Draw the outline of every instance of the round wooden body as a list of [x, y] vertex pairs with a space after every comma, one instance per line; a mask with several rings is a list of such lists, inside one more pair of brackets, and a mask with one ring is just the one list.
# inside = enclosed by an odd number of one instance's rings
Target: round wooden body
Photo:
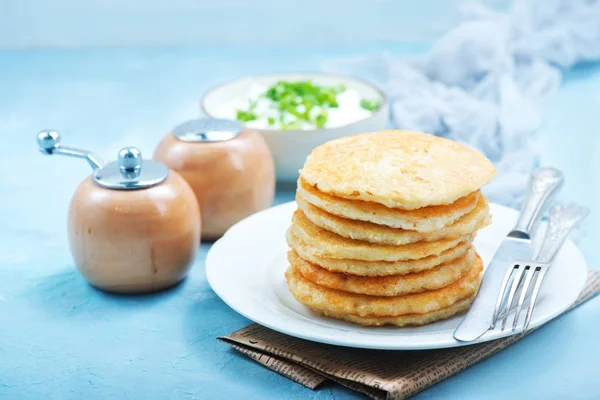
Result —
[[166, 164], [169, 168], [178, 172], [188, 183], [197, 197], [202, 217], [202, 239], [217, 239], [232, 225], [244, 218], [271, 205], [274, 197], [275, 177], [273, 158], [263, 138], [257, 132], [245, 130], [232, 140], [217, 142], [186, 142], [179, 140], [170, 133], [159, 143], [154, 155], [154, 159]]
[[68, 221], [68, 232], [71, 252], [79, 270], [92, 285], [107, 291], [122, 293], [139, 293], [159, 290], [175, 285], [185, 277], [195, 258], [200, 238], [200, 216], [197, 202], [191, 189], [177, 173], [170, 171], [168, 178], [161, 184], [141, 190], [114, 190], [102, 188], [88, 178], [80, 184], [71, 202]]

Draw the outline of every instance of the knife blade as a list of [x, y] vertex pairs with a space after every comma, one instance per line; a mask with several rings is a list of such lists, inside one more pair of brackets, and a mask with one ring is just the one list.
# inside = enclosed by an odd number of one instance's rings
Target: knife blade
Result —
[[550, 197], [561, 185], [563, 181], [562, 173], [554, 168], [541, 168], [534, 171], [530, 179], [528, 191], [517, 222], [513, 229], [502, 242], [484, 273], [483, 279], [476, 297], [468, 312], [454, 333], [454, 338], [460, 341], [471, 341], [475, 340], [485, 333], [491, 326], [497, 297], [505, 274], [510, 265], [517, 259], [530, 259], [533, 254], [532, 234], [535, 229], [541, 212]]

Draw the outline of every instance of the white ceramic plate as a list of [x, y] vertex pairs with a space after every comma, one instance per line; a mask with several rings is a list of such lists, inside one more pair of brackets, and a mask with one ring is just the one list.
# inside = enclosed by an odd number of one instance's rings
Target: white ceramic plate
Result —
[[[462, 315], [443, 321], [420, 327], [401, 328], [389, 327], [369, 328], [319, 316], [296, 301], [287, 289], [284, 273], [288, 266], [286, 255], [288, 249], [285, 239], [285, 233], [297, 204], [291, 202], [264, 211], [247, 218], [234, 226], [211, 248], [206, 261], [206, 272], [209, 283], [213, 289], [228, 305], [241, 314], [259, 324], [289, 335], [317, 342], [360, 348], [393, 350], [428, 349], [460, 346], [468, 344], [454, 340], [453, 332], [461, 320]], [[587, 266], [584, 258], [573, 242], [567, 241], [557, 256], [543, 283], [530, 327], [534, 328], [557, 316], [573, 303], [583, 288], [587, 275]], [[475, 240], [476, 249], [487, 266], [504, 237], [514, 226], [518, 213], [514, 210], [492, 203], [493, 223], [479, 232]], [[487, 341], [507, 336], [510, 332], [489, 331], [474, 343]]]

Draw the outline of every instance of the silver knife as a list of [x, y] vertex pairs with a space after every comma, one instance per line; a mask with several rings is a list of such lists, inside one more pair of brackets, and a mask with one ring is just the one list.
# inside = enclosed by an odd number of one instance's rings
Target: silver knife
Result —
[[559, 188], [564, 180], [561, 172], [552, 168], [541, 168], [534, 171], [529, 182], [529, 188], [516, 225], [503, 241], [486, 270], [477, 295], [467, 314], [454, 333], [454, 338], [460, 341], [472, 341], [477, 339], [491, 327], [496, 300], [506, 271], [514, 260], [531, 259], [533, 251], [532, 234], [537, 224], [540, 214], [551, 194]]

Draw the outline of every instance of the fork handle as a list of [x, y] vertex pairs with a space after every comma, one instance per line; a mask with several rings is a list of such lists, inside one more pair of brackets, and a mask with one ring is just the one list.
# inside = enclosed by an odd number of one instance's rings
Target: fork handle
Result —
[[564, 206], [555, 206], [551, 209], [549, 218], [548, 227], [541, 249], [536, 258], [536, 261], [547, 263], [551, 262], [566, 239], [569, 233], [574, 226], [588, 215], [589, 211], [588, 207], [582, 207], [575, 204]]
[[563, 176], [561, 172], [553, 168], [541, 168], [534, 171], [529, 182], [529, 189], [522, 207], [520, 215], [514, 230], [525, 234], [529, 237], [544, 205], [552, 193], [560, 187], [563, 181]]

